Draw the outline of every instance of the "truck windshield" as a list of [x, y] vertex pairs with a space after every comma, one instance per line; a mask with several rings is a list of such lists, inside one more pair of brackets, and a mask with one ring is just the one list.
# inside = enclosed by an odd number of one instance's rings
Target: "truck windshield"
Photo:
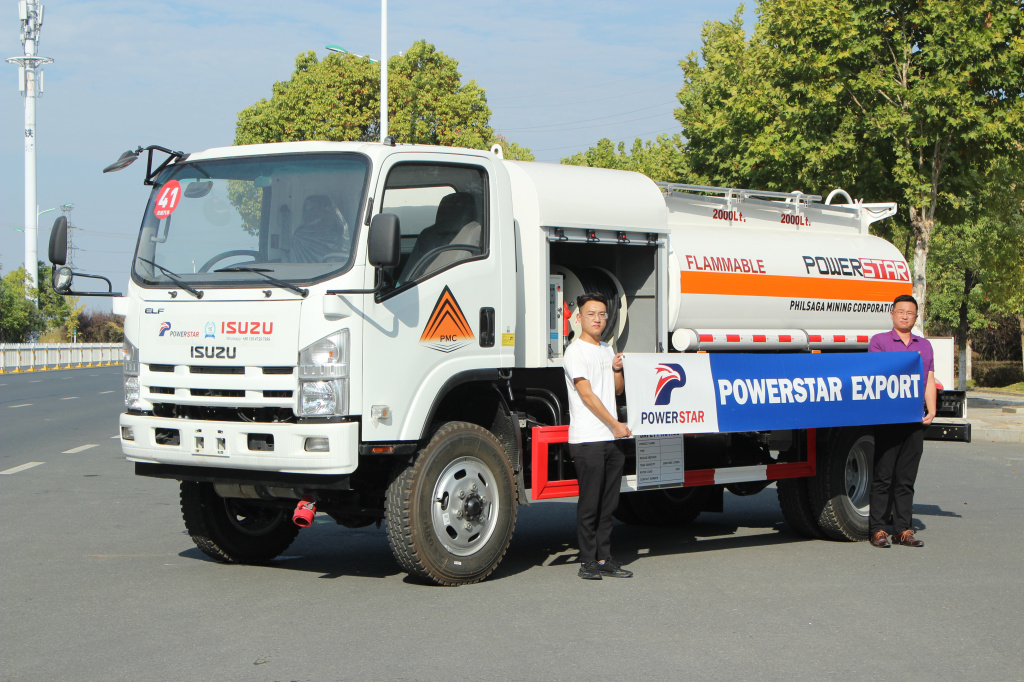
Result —
[[180, 286], [180, 282], [202, 287], [266, 285], [275, 282], [309, 282], [325, 278], [350, 267], [367, 185], [368, 160], [359, 154], [301, 154], [186, 162], [172, 165], [158, 178], [143, 220], [133, 268], [133, 278], [141, 285]]

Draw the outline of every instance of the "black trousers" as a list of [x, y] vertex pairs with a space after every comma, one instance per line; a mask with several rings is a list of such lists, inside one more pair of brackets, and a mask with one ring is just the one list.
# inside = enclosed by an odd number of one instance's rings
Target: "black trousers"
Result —
[[914, 488], [922, 454], [925, 425], [921, 423], [879, 425], [875, 427], [875, 448], [870, 502], [869, 535], [885, 528], [884, 518], [892, 501], [894, 534], [911, 529]]
[[590, 562], [605, 559], [611, 556], [611, 535], [613, 523], [613, 513], [618, 506], [620, 484], [625, 458], [624, 454], [616, 440], [568, 445], [576, 472], [580, 490], [577, 511], [577, 531], [581, 562]]

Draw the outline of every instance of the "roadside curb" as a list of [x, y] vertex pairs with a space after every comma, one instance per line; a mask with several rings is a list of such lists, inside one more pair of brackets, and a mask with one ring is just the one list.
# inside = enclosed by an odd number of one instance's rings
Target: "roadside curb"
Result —
[[103, 367], [120, 366], [122, 362], [109, 362], [111, 363], [69, 366], [38, 367], [30, 369], [24, 369], [8, 370], [0, 369], [0, 375], [28, 374], [44, 372], [83, 369], [94, 369]]
[[1014, 429], [978, 428], [972, 428], [972, 441], [987, 441], [998, 442], [1019, 443], [1024, 444], [1024, 430]]

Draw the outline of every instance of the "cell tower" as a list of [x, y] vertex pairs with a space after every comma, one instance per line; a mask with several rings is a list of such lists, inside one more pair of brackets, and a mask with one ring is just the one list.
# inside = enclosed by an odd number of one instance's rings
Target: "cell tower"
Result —
[[78, 249], [74, 244], [74, 230], [75, 226], [70, 222], [70, 213], [75, 206], [71, 201], [60, 206], [61, 213], [68, 221], [68, 228], [67, 232], [68, 238], [68, 259], [66, 265], [74, 269], [74, 256]]
[[24, 52], [22, 56], [8, 58], [6, 62], [19, 65], [19, 89], [25, 98], [25, 265], [31, 287], [36, 287], [38, 214], [36, 183], [36, 124], [35, 119], [36, 99], [43, 95], [43, 72], [40, 67], [53, 62], [51, 58], [36, 56], [43, 19], [43, 6], [34, 0], [20, 0], [18, 4], [21, 26], [21, 40]]

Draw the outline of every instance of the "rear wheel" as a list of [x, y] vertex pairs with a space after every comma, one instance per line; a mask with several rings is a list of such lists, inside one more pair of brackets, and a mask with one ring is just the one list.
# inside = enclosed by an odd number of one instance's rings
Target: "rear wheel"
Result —
[[818, 526], [825, 535], [837, 540], [860, 541], [868, 538], [868, 520], [874, 451], [874, 436], [862, 429], [837, 429], [833, 433], [824, 457], [819, 456], [817, 462], [817, 475], [809, 481], [810, 498]]
[[808, 487], [808, 479], [802, 478], [784, 479], [777, 481], [777, 492], [780, 505], [784, 518], [795, 533], [808, 538], [821, 539], [826, 537], [818, 526], [817, 518], [812, 509]]
[[259, 504], [239, 499], [223, 498], [216, 494], [211, 483], [182, 481], [180, 487], [181, 509], [186, 528], [196, 546], [207, 555], [217, 560], [232, 563], [257, 564], [269, 562], [288, 548], [298, 533], [299, 527], [292, 523], [288, 510]]
[[491, 433], [479, 426], [463, 422], [451, 422], [442, 426], [412, 463], [398, 474], [387, 490], [385, 522], [389, 543], [397, 561], [410, 574], [441, 585], [455, 585], [473, 583], [484, 579], [497, 567], [506, 552], [515, 526], [517, 497], [514, 473], [504, 449]]

